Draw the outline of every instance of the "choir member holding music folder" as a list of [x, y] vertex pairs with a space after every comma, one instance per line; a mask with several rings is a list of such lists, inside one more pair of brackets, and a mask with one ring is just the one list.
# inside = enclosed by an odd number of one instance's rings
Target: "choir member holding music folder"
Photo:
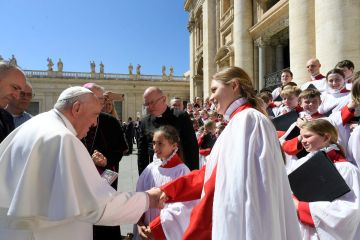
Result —
[[297, 210], [303, 239], [360, 239], [360, 228], [358, 227], [360, 222], [360, 192], [359, 188], [360, 178], [360, 174], [359, 169], [349, 162], [347, 160], [341, 146], [337, 144], [338, 136], [336, 128], [329, 122], [323, 119], [314, 119], [316, 120], [305, 122], [299, 126], [303, 147], [309, 154], [298, 160], [291, 167], [289, 176], [289, 180], [293, 194], [293, 199]]

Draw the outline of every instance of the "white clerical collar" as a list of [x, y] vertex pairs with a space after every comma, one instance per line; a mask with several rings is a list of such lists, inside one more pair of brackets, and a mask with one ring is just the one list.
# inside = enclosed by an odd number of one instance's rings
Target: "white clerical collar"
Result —
[[247, 103], [247, 99], [243, 98], [240, 98], [236, 100], [232, 103], [230, 105], [226, 111], [224, 115], [224, 119], [227, 121], [229, 121], [230, 117], [231, 114], [238, 108], [246, 103]]
[[70, 121], [59, 111], [57, 109], [53, 109], [55, 113], [59, 116], [65, 125], [67, 129], [69, 129], [71, 133], [73, 133], [76, 137], [77, 135], [77, 133]]

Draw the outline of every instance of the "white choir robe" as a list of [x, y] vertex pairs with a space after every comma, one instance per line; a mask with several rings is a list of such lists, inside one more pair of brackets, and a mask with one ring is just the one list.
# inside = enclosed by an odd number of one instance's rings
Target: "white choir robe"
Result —
[[347, 150], [347, 152], [349, 160], [350, 161], [360, 167], [360, 125], [358, 125], [351, 133], [348, 143]]
[[[272, 239], [283, 240], [300, 239], [300, 235], [296, 213], [287, 176], [285, 172], [284, 164], [275, 128], [269, 119], [257, 110], [250, 108], [237, 113], [230, 121], [216, 142], [210, 154], [206, 166], [205, 183], [210, 176], [213, 170], [217, 166], [215, 189], [213, 207], [212, 232], [212, 239]], [[231, 113], [238, 107], [241, 98], [230, 105], [227, 111]]]
[[[299, 222], [303, 240], [333, 239], [356, 240], [360, 239], [360, 187], [360, 172], [354, 165], [349, 162], [335, 162], [335, 166], [351, 190], [351, 191], [331, 202], [326, 201], [310, 202], [309, 205], [311, 216], [313, 220], [315, 228]], [[317, 152], [313, 152], [298, 160], [296, 164], [293, 165], [289, 172], [290, 174], [292, 172], [308, 160], [312, 156]], [[330, 151], [334, 149], [334, 145], [330, 145], [330, 147], [323, 149], [326, 152]]]
[[301, 85], [300, 89], [303, 90], [307, 89], [311, 83], [312, 84], [317, 88], [315, 89], [317, 89], [321, 92], [322, 92], [326, 91], [327, 87], [327, 82], [325, 76], [324, 78], [317, 80], [308, 81], [306, 82], [302, 85]]
[[343, 107], [347, 105], [351, 99], [351, 95], [349, 91], [345, 91], [347, 92], [338, 92], [334, 93], [324, 92], [321, 94], [321, 98], [322, 102], [319, 107], [318, 109], [319, 113], [324, 114], [325, 114], [330, 111], [334, 112], [336, 111], [340, 111]]
[[[185, 231], [189, 223], [190, 216], [192, 209], [198, 201], [194, 201], [171, 203], [165, 204], [163, 209], [150, 208], [144, 215], [144, 223], [147, 227], [150, 222], [160, 215], [160, 220], [166, 239], [180, 239]], [[159, 187], [181, 176], [183, 176], [190, 172], [189, 168], [183, 163], [182, 163], [170, 168], [161, 167], [166, 164], [154, 154], [153, 162], [148, 165], [139, 177], [137, 184], [136, 191], [145, 191], [155, 187]], [[134, 239], [140, 239], [137, 230], [136, 224], [134, 227]]]
[[118, 225], [126, 223], [135, 223], [148, 208], [149, 202], [147, 193], [124, 193], [116, 192], [105, 180], [101, 178], [88, 152], [80, 140], [76, 136], [76, 131], [64, 115], [54, 109], [48, 112], [40, 114], [25, 123], [10, 134], [0, 145], [0, 240], [26, 240], [30, 239], [39, 240], [91, 240], [93, 224], [104, 225]]

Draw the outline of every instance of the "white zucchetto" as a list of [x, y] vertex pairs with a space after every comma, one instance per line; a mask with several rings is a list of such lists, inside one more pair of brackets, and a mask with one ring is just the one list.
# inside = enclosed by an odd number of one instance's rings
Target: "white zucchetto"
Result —
[[79, 86], [73, 86], [75, 87], [70, 87], [64, 90], [60, 95], [57, 101], [57, 102], [62, 101], [69, 99], [85, 94], [89, 93], [93, 93], [92, 91], [86, 88]]

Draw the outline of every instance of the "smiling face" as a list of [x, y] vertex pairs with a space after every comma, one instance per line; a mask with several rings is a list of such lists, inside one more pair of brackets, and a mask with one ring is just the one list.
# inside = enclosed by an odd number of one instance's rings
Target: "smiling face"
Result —
[[312, 98], [311, 97], [307, 98], [302, 98], [301, 101], [301, 106], [304, 110], [305, 111], [309, 112], [311, 114], [317, 113], [319, 105], [321, 104], [321, 100], [319, 96], [318, 98], [317, 96]]
[[329, 134], [324, 134], [324, 136], [319, 135], [314, 132], [311, 131], [306, 128], [301, 128], [301, 129], [300, 133], [302, 138], [301, 142], [304, 148], [307, 152], [312, 152], [317, 151], [325, 147], [329, 144], [330, 138]]
[[329, 87], [334, 90], [339, 90], [345, 86], [345, 82], [344, 78], [340, 74], [334, 73], [327, 75], [327, 82]]
[[211, 85], [211, 92], [210, 101], [211, 101], [215, 104], [217, 113], [224, 115], [227, 109], [233, 101], [234, 102], [239, 96], [239, 83], [235, 80], [229, 81], [229, 82], [225, 84], [225, 83], [219, 80], [212, 80]]
[[6, 72], [8, 73], [2, 74], [0, 76], [0, 108], [4, 108], [11, 100], [15, 99], [19, 99], [20, 95], [20, 91], [24, 89], [25, 87], [25, 82], [26, 82], [24, 74], [20, 71], [16, 69]]
[[283, 99], [283, 104], [284, 104], [290, 108], [292, 109], [296, 107], [298, 104], [298, 96], [297, 96], [294, 94], [291, 94], [283, 96], [282, 95]]
[[291, 82], [293, 78], [292, 77], [290, 73], [288, 72], [283, 72], [281, 75], [281, 81], [282, 85], [284, 85], [289, 82]]
[[174, 151], [177, 147], [177, 144], [175, 143], [170, 142], [169, 140], [165, 138], [164, 134], [160, 131], [156, 131], [154, 134], [153, 139], [153, 149], [159, 159], [160, 158], [161, 160], [165, 160], [170, 157], [170, 156]]

